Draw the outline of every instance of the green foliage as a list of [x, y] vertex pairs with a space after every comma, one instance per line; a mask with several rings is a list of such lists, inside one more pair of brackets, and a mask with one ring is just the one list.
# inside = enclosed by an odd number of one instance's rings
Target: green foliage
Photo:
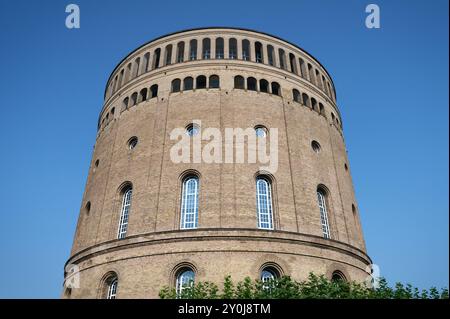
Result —
[[348, 282], [343, 280], [335, 281], [331, 281], [322, 275], [318, 276], [310, 272], [308, 279], [300, 282], [293, 280], [288, 276], [284, 276], [278, 279], [264, 283], [259, 280], [252, 280], [248, 277], [234, 285], [231, 277], [226, 275], [221, 292], [216, 284], [209, 282], [203, 282], [193, 283], [184, 289], [178, 297], [175, 288], [164, 287], [159, 294], [160, 298], [165, 299], [174, 299], [178, 298], [185, 299], [449, 299], [448, 289], [443, 289], [439, 292], [438, 288], [432, 287], [428, 290], [419, 291], [419, 289], [407, 284], [396, 283], [392, 289], [384, 278], [379, 279], [378, 288], [371, 288], [362, 283], [352, 282]]

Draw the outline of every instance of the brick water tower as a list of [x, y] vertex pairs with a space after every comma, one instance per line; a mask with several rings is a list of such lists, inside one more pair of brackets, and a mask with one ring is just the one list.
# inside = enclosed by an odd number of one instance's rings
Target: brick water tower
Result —
[[[190, 280], [221, 283], [227, 274], [236, 281], [244, 278], [265, 279], [287, 275], [296, 280], [306, 279], [310, 272], [347, 280], [363, 281], [368, 275], [367, 268], [371, 261], [367, 255], [344, 142], [341, 116], [337, 105], [334, 84], [325, 67], [311, 55], [296, 45], [272, 35], [245, 29], [216, 27], [181, 31], [157, 38], [132, 51], [113, 70], [106, 85], [104, 103], [99, 116], [97, 135], [70, 258], [66, 264], [77, 269], [79, 288], [64, 288], [63, 298], [157, 298], [162, 286], [171, 286], [181, 291]], [[227, 128], [252, 129], [257, 139], [266, 139], [271, 143], [276, 132], [277, 165], [275, 170], [263, 170], [259, 162], [178, 162], [173, 160], [172, 149], [179, 141], [171, 139], [171, 132], [181, 128], [189, 140], [201, 136], [205, 128], [214, 128], [224, 136]]]

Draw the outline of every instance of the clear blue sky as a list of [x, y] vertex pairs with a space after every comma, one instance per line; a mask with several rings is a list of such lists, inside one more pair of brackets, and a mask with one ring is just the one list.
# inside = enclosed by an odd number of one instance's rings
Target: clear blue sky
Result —
[[[338, 104], [343, 115], [344, 131], [368, 252], [389, 282], [409, 282], [420, 287], [448, 286], [449, 278], [449, 179], [448, 1], [350, 1], [157, 1], [73, 1], [81, 8], [81, 29], [71, 31], [65, 27], [65, 7], [70, 1], [0, 1], [0, 85], [1, 95], [0, 136], [1, 208], [0, 255], [0, 297], [58, 298], [61, 292], [64, 263], [69, 255], [95, 138], [97, 118], [102, 105], [104, 87], [110, 73], [119, 61], [132, 50], [155, 37], [181, 29], [206, 26], [227, 26], [251, 28], [277, 35], [301, 46], [320, 60], [333, 77], [337, 90]], [[365, 29], [365, 5], [376, 2], [381, 8], [381, 30]]]

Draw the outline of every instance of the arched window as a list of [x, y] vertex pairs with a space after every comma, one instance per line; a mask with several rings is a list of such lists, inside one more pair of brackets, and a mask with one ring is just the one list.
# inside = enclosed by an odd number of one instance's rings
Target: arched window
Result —
[[318, 70], [316, 68], [315, 72], [315, 76], [317, 81], [317, 84], [322, 90], [322, 86], [320, 74]]
[[237, 40], [234, 38], [230, 38], [229, 41], [229, 59], [237, 59]]
[[303, 93], [302, 96], [302, 104], [309, 107], [310, 106], [309, 97], [306, 93]]
[[135, 92], [131, 95], [131, 106], [135, 106], [137, 104], [137, 100], [138, 94], [139, 93]]
[[196, 78], [196, 89], [201, 89], [206, 88], [206, 76], [201, 75]]
[[181, 80], [179, 79], [174, 79], [171, 84], [171, 91], [174, 92], [179, 92], [181, 88]]
[[297, 89], [293, 89], [293, 100], [296, 102], [301, 102], [300, 99], [300, 93]]
[[209, 78], [209, 88], [218, 88], [220, 87], [220, 83], [219, 76], [215, 75], [211, 75]]
[[124, 110], [128, 108], [129, 98], [127, 97], [125, 98], [124, 99], [122, 103], [122, 110]]
[[123, 84], [124, 78], [123, 80], [124, 74], [124, 70], [122, 69], [119, 76], [118, 87], [116, 88], [120, 88]]
[[117, 89], [118, 76], [116, 75], [113, 86], [113, 94]]
[[308, 67], [309, 79], [311, 83], [315, 84], [315, 80], [314, 73], [312, 65], [308, 63]]
[[143, 69], [143, 73], [147, 72], [148, 70], [150, 57], [150, 53], [146, 52], [148, 53], [144, 54]]
[[205, 59], [210, 59], [210, 44], [211, 42], [209, 38], [204, 38], [202, 42], [202, 58]]
[[275, 65], [274, 54], [274, 50], [273, 46], [269, 45], [267, 46], [268, 54], [268, 61], [269, 65], [273, 66]]
[[159, 48], [157, 48], [154, 53], [153, 65], [153, 69], [155, 69], [159, 67], [161, 54], [161, 49]]
[[245, 60], [250, 60], [250, 44], [249, 40], [245, 39], [243, 40], [242, 41], [242, 59]]
[[299, 58], [300, 71], [300, 75], [302, 78], [306, 78], [306, 68], [304, 60], [301, 58]]
[[143, 88], [140, 92], [139, 94], [139, 98], [138, 102], [146, 101], [147, 99], [147, 88]]
[[114, 274], [112, 275], [110, 275], [104, 282], [103, 295], [105, 299], [115, 299], [117, 298], [118, 280], [117, 276]]
[[334, 271], [332, 274], [332, 276], [331, 281], [334, 282], [338, 283], [339, 282], [343, 282], [347, 281], [345, 276], [342, 272], [338, 271]]
[[263, 229], [274, 229], [273, 224], [272, 193], [271, 188], [271, 184], [269, 180], [263, 177], [258, 177], [256, 181], [257, 208], [258, 228]]
[[321, 222], [323, 235], [324, 238], [329, 239], [331, 238], [329, 224], [328, 220], [327, 203], [326, 205], [327, 197], [326, 192], [322, 189], [319, 188], [317, 191], [318, 205], [319, 206]]
[[170, 65], [172, 62], [172, 45], [170, 44], [171, 45], [167, 45], [165, 49], [165, 65]]
[[128, 219], [130, 211], [131, 205], [132, 192], [132, 188], [133, 187], [129, 186], [123, 190], [122, 193], [122, 200], [120, 216], [118, 231], [118, 239], [120, 239], [125, 238], [127, 230], [128, 224]]
[[333, 124], [335, 121], [335, 116], [333, 112], [331, 112], [331, 116]]
[[328, 94], [326, 83], [325, 77], [322, 75], [322, 81], [323, 91]]
[[184, 60], [184, 49], [185, 45], [184, 42], [179, 42], [177, 45], [177, 57], [176, 62], [179, 63], [183, 62]]
[[290, 67], [290, 71], [293, 73], [297, 74], [296, 60], [294, 54], [290, 53], [289, 52]]
[[269, 93], [269, 84], [267, 80], [263, 79], [262, 79], [259, 81], [260, 91], [261, 92]]
[[251, 90], [256, 91], [257, 89], [257, 81], [256, 79], [252, 77], [248, 77], [247, 80], [247, 90]]
[[153, 98], [158, 96], [158, 85], [155, 84], [150, 87], [150, 91], [151, 93], [150, 98]]
[[245, 89], [245, 85], [244, 78], [241, 76], [235, 76], [234, 79], [234, 88], [239, 89]]
[[223, 38], [219, 37], [220, 38], [216, 38], [215, 44], [216, 42], [215, 49], [215, 55], [216, 59], [223, 59], [224, 57], [224, 42]]
[[266, 284], [273, 280], [279, 279], [280, 275], [278, 271], [278, 270], [273, 267], [267, 266], [269, 267], [264, 267], [262, 271], [261, 272], [261, 281], [265, 284]]
[[176, 278], [176, 284], [175, 282], [176, 288], [176, 295], [177, 295], [179, 299], [182, 295], [183, 291], [187, 288], [192, 286], [195, 280], [195, 274], [193, 270], [187, 267], [186, 267], [184, 268], [183, 268], [177, 273]]
[[131, 79], [132, 73], [132, 65], [130, 62], [127, 66], [126, 71], [125, 77], [124, 78], [124, 82], [123, 80], [122, 85], [129, 81]]
[[183, 180], [181, 210], [180, 229], [190, 229], [198, 227], [198, 205], [199, 185], [199, 181], [197, 176], [189, 176]]
[[255, 54], [256, 62], [259, 63], [263, 63], [263, 55], [262, 44], [259, 42], [255, 42]]
[[134, 63], [133, 74], [132, 78], [134, 78], [138, 76], [139, 75], [140, 59], [141, 58], [137, 58]]
[[191, 77], [186, 77], [183, 81], [183, 90], [185, 91], [189, 90], [193, 90], [193, 78]]
[[311, 98], [311, 106], [313, 110], [317, 111], [317, 102], [315, 98]]
[[280, 96], [281, 94], [280, 89], [280, 85], [276, 82], [272, 82], [271, 84], [272, 94]]
[[286, 69], [286, 66], [285, 53], [283, 49], [279, 49], [279, 58], [280, 68], [285, 69]]
[[197, 41], [196, 39], [192, 39], [190, 42], [190, 47], [189, 56], [190, 60], [196, 60], [197, 58]]
[[319, 113], [322, 115], [326, 114], [324, 112], [324, 108], [323, 104], [319, 102]]

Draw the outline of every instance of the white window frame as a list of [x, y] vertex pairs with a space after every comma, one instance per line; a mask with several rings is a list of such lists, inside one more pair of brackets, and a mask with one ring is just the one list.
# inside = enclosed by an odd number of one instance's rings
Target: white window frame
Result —
[[118, 280], [117, 278], [112, 279], [112, 280], [108, 286], [108, 289], [106, 299], [116, 299], [117, 294]]
[[121, 212], [118, 229], [118, 233], [117, 237], [118, 239], [122, 239], [126, 237], [129, 215], [131, 207], [132, 189], [133, 188], [128, 188], [124, 193], [123, 195], [121, 208]]
[[[256, 183], [256, 192], [257, 208], [258, 228], [263, 229], [274, 230], [273, 223], [273, 210], [272, 201], [271, 184], [266, 178], [258, 177]], [[265, 191], [264, 193], [260, 193], [260, 188], [259, 186], [262, 182], [264, 187]]]
[[329, 239], [331, 239], [330, 229], [329, 225], [327, 209], [326, 202], [326, 195], [323, 191], [319, 190], [317, 192], [318, 202], [320, 213], [321, 222], [322, 230], [324, 238]]
[[188, 268], [181, 271], [179, 273], [176, 278], [176, 294], [178, 297], [182, 295], [183, 290], [193, 285], [195, 280], [195, 272], [191, 269]]
[[[180, 227], [182, 229], [194, 229], [198, 227], [198, 208], [199, 186], [199, 180], [197, 176], [192, 176], [187, 178], [183, 181], [182, 196], [181, 210]], [[194, 182], [193, 191], [190, 191], [189, 184]]]

